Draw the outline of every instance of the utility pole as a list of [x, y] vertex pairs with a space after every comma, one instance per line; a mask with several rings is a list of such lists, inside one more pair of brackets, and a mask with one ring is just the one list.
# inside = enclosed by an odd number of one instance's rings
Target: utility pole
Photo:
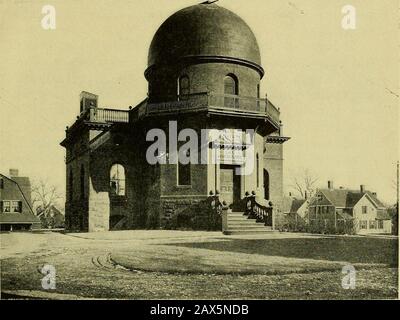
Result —
[[400, 161], [398, 161], [397, 164], [397, 215], [399, 212], [400, 195]]

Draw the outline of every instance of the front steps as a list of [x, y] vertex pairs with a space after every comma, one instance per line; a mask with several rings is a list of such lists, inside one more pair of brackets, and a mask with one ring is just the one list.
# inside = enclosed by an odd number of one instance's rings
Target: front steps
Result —
[[257, 223], [256, 219], [248, 219], [248, 217], [243, 215], [243, 213], [239, 212], [232, 212], [234, 213], [229, 213], [227, 218], [228, 220], [228, 229], [223, 234], [230, 235], [245, 235], [260, 234], [269, 233], [273, 232], [272, 227], [268, 227], [263, 224], [265, 223]]

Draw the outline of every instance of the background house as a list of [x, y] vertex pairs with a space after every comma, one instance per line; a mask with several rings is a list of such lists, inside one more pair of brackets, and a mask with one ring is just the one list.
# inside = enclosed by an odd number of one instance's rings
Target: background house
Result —
[[31, 189], [29, 177], [19, 177], [17, 169], [11, 169], [9, 177], [3, 174], [0, 174], [0, 221], [1, 231], [26, 230], [36, 229], [41, 227], [40, 220], [34, 215], [31, 204]]
[[45, 209], [44, 210], [42, 206], [40, 206], [36, 209], [37, 217], [39, 217], [41, 221], [43, 229], [44, 228], [51, 229], [55, 229], [64, 228], [65, 226], [65, 217], [63, 213], [53, 205]]
[[307, 223], [308, 211], [308, 205], [309, 203], [307, 199], [298, 199], [289, 195], [289, 197], [284, 197], [283, 204], [283, 210], [286, 220], [288, 229], [295, 231], [304, 231]]
[[323, 231], [327, 233], [336, 233], [377, 234], [392, 234], [392, 221], [387, 209], [381, 201], [377, 197], [376, 193], [366, 190], [365, 186], [361, 185], [358, 191], [343, 189], [345, 188], [334, 189], [332, 181], [328, 181], [328, 189], [321, 189], [317, 191], [315, 196], [310, 202], [308, 217], [311, 230], [316, 231]]

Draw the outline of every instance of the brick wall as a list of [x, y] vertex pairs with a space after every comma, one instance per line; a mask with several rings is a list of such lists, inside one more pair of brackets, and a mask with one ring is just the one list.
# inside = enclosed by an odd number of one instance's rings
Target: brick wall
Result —
[[276, 229], [278, 229], [284, 224], [285, 220], [283, 212], [283, 145], [281, 144], [266, 143], [266, 150], [264, 154], [264, 165], [269, 174], [270, 184], [270, 199], [273, 203], [275, 207], [274, 210], [274, 224]]

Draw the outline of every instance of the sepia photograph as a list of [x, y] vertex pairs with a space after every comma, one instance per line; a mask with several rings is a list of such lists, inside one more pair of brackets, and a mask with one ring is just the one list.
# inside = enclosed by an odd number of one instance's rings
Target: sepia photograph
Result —
[[177, 318], [220, 315], [235, 317], [255, 314], [250, 301], [305, 300], [399, 300], [398, 244], [399, 180], [399, 94], [399, 2], [394, 0], [173, 0], [0, 0], [0, 187], [1, 301], [39, 300], [113, 300], [150, 301], [142, 313], [146, 318], [171, 316]]

